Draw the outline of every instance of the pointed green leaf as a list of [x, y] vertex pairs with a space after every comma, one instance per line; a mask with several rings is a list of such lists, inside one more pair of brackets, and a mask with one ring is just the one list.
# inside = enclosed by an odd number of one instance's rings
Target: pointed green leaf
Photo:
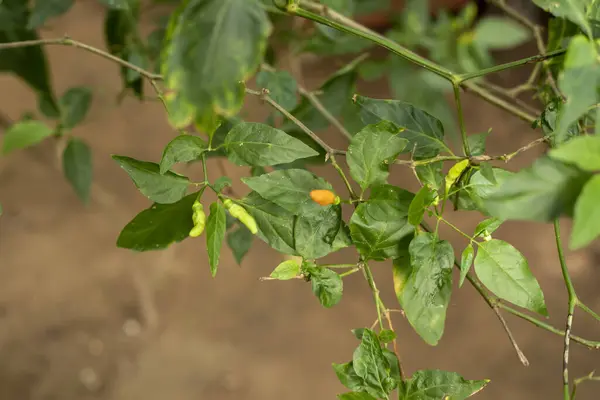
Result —
[[346, 158], [352, 177], [357, 181], [363, 190], [374, 184], [381, 184], [386, 183], [389, 172], [389, 166], [407, 145], [408, 141], [399, 136], [401, 130], [393, 124], [387, 121], [382, 121], [376, 124], [369, 125], [364, 128], [353, 137], [349, 146]]
[[347, 393], [341, 394], [337, 396], [339, 400], [376, 400], [376, 398], [365, 392], [351, 392]]
[[259, 87], [268, 89], [271, 98], [285, 109], [289, 111], [296, 107], [298, 102], [297, 95], [297, 83], [294, 77], [287, 71], [275, 71], [261, 70], [256, 77], [256, 82]]
[[149, 208], [141, 212], [132, 220], [127, 224], [120, 234], [117, 243], [117, 247], [129, 249], [140, 252], [165, 249], [173, 243], [182, 241], [188, 237], [190, 231], [193, 227], [192, 212], [192, 206], [199, 193], [193, 193], [172, 204], [154, 204]]
[[301, 214], [297, 217], [294, 229], [295, 247], [298, 254], [307, 259], [315, 259], [323, 257], [333, 252], [333, 243], [340, 229], [342, 221], [341, 216], [341, 205], [323, 207], [313, 214], [305, 215]]
[[585, 185], [576, 202], [574, 214], [574, 223], [570, 243], [570, 248], [574, 250], [582, 248], [589, 244], [600, 235], [600, 175], [594, 175]]
[[396, 339], [396, 334], [393, 330], [385, 329], [379, 332], [379, 338], [380, 342], [385, 344], [389, 343]]
[[[459, 209], [466, 210], [478, 210], [487, 216], [489, 213], [486, 207], [485, 201], [492, 195], [499, 185], [515, 174], [514, 173], [500, 168], [492, 168], [492, 172], [495, 182], [494, 184], [482, 174], [481, 170], [473, 172], [470, 177], [466, 176], [463, 183], [459, 183], [460, 192], [458, 201]], [[451, 193], [455, 193], [455, 189], [452, 189]]]
[[319, 300], [323, 307], [330, 308], [336, 305], [341, 300], [343, 292], [343, 282], [341, 277], [334, 271], [327, 268], [319, 267], [306, 268], [306, 272], [310, 275], [310, 279], [312, 286], [312, 291]]
[[557, 148], [552, 149], [549, 153], [549, 156], [553, 158], [564, 162], [573, 164], [586, 171], [600, 171], [600, 136], [582, 136], [573, 139]]
[[443, 335], [447, 308], [449, 304], [452, 288], [452, 268], [454, 264], [454, 251], [449, 242], [440, 240], [432, 233], [423, 233], [416, 236], [411, 242], [409, 248], [412, 270], [402, 293], [402, 306], [410, 324], [426, 343], [435, 346]]
[[579, 135], [579, 128], [576, 120], [567, 129], [561, 128], [562, 132], [557, 131], [557, 125], [558, 117], [563, 114], [564, 103], [559, 99], [554, 99], [548, 103], [542, 113], [540, 119], [542, 128], [544, 135], [548, 137], [551, 145], [553, 147], [557, 146]]
[[477, 44], [489, 49], [496, 50], [509, 49], [526, 43], [531, 37], [530, 31], [528, 29], [511, 18], [505, 17], [488, 16], [480, 20], [477, 24], [474, 31], [474, 40]]
[[473, 263], [474, 257], [474, 249], [471, 243], [464, 250], [461, 256], [460, 272], [459, 285], [459, 289], [463, 284], [465, 279]]
[[453, 400], [463, 400], [474, 395], [484, 388], [489, 382], [489, 380], [466, 380], [457, 373], [438, 370], [422, 370], [414, 373], [411, 378], [406, 381], [400, 397], [401, 400], [440, 400], [444, 399]]
[[240, 225], [236, 230], [227, 234], [227, 242], [238, 264], [242, 264], [241, 263], [244, 257], [250, 249], [254, 238], [254, 235], [244, 226]]
[[185, 196], [189, 182], [189, 178], [169, 171], [164, 174], [160, 174], [159, 168], [158, 164], [137, 160], [129, 157], [113, 155], [112, 157], [128, 174], [142, 194], [157, 203], [166, 204], [174, 203]]
[[290, 169], [286, 170], [280, 170], [255, 177], [242, 178], [243, 182], [262, 197], [271, 201], [295, 215], [306, 215], [321, 211], [322, 207], [310, 198], [310, 191], [318, 189], [325, 189], [332, 190], [332, 186], [327, 182], [308, 171], [299, 169]]
[[496, 239], [480, 243], [474, 263], [477, 276], [484, 285], [497, 296], [519, 306], [546, 316], [548, 314], [544, 300], [544, 296], [538, 282], [529, 269], [527, 261], [520, 252], [509, 243]]
[[436, 193], [427, 186], [423, 186], [417, 193], [410, 204], [408, 212], [408, 222], [412, 225], [416, 227], [420, 225], [423, 219], [425, 210], [430, 206], [436, 195]]
[[206, 225], [207, 241], [207, 250], [209, 258], [210, 269], [212, 277], [216, 275], [221, 253], [222, 244], [225, 237], [226, 227], [226, 216], [225, 209], [221, 203], [215, 202], [210, 205], [210, 214], [208, 217]]
[[401, 252], [401, 240], [415, 229], [408, 222], [408, 210], [414, 195], [407, 191], [391, 185], [382, 185], [372, 188], [370, 199], [357, 207], [350, 220], [350, 229], [352, 238], [358, 250], [365, 259], [383, 260], [389, 258], [395, 258]]
[[263, 198], [255, 192], [252, 192], [244, 198], [239, 201], [252, 217], [256, 220], [259, 230], [257, 234], [259, 238], [267, 243], [274, 249], [285, 254], [296, 255], [293, 232], [295, 219], [294, 215], [275, 204]]
[[480, 170], [481, 175], [487, 180], [491, 183], [495, 185], [498, 183], [496, 179], [494, 171], [492, 165], [488, 162], [483, 162], [479, 164]]
[[354, 352], [353, 357], [352, 364], [355, 371], [358, 376], [363, 379], [366, 392], [377, 398], [386, 398], [389, 391], [388, 386], [390, 366], [384, 354], [377, 334], [368, 329], [364, 329], [362, 336], [361, 343]]
[[85, 118], [90, 106], [92, 98], [92, 93], [90, 89], [86, 87], [73, 87], [66, 91], [60, 99], [59, 103], [61, 110], [61, 120], [63, 128], [67, 129], [71, 129], [80, 123]]
[[292, 279], [296, 277], [300, 274], [300, 265], [296, 261], [292, 260], [288, 260], [281, 263], [274, 269], [270, 275], [271, 278], [279, 280], [287, 280]]
[[387, 100], [373, 99], [361, 96], [355, 96], [354, 102], [360, 107], [361, 118], [365, 124], [372, 124], [383, 120], [390, 121], [399, 127], [404, 129], [399, 135], [409, 141], [405, 151], [411, 151], [418, 158], [429, 158], [438, 155], [440, 151], [452, 152], [444, 142], [444, 130], [441, 122], [429, 114], [407, 103], [393, 100]]
[[30, 121], [26, 121], [18, 122], [12, 125], [5, 131], [3, 143], [3, 154], [6, 155], [13, 151], [36, 145], [54, 133], [52, 129], [42, 122], [32, 120]]
[[[188, 0], [180, 5], [179, 9], [172, 15], [164, 49], [162, 70], [167, 88], [179, 96], [185, 108], [189, 108], [186, 104], [192, 105], [196, 116], [195, 120], [200, 130], [212, 133], [214, 127], [210, 122], [212, 116], [219, 115], [230, 117], [236, 115], [243, 105], [244, 89], [239, 82], [244, 82], [252, 76], [262, 61], [266, 48], [266, 41], [271, 32], [271, 25], [265, 10], [257, 0]], [[179, 127], [183, 127], [179, 121], [173, 121]]]
[[72, 6], [75, 0], [36, 0], [28, 20], [27, 29], [34, 30], [44, 25], [44, 24], [48, 19], [59, 16], [67, 12]]
[[226, 176], [222, 176], [216, 180], [215, 181], [212, 186], [213, 186], [214, 190], [220, 193], [227, 187], [233, 186], [232, 185], [232, 179]]
[[590, 2], [587, 0], [533, 0], [534, 3], [541, 8], [557, 17], [567, 19], [578, 25], [583, 31], [587, 35], [591, 37], [591, 29], [586, 16], [586, 6]]
[[423, 184], [428, 186], [432, 189], [436, 190], [440, 188], [444, 179], [444, 176], [442, 172], [443, 162], [440, 161], [416, 167], [416, 172], [419, 179]]
[[497, 230], [504, 221], [504, 220], [496, 218], [489, 218], [479, 223], [475, 229], [474, 233], [474, 237], [484, 236], [486, 235], [490, 235], [496, 230]]
[[483, 155], [486, 150], [486, 142], [487, 138], [492, 131], [488, 131], [486, 132], [470, 135], [467, 138], [468, 143], [470, 151], [472, 156], [476, 156]]
[[484, 202], [485, 207], [492, 216], [505, 219], [539, 221], [543, 222], [552, 221], [563, 213], [571, 214], [576, 199], [590, 175], [581, 171], [573, 166], [567, 165], [544, 156], [535, 161], [531, 167], [524, 169], [502, 181], [490, 191]]
[[231, 129], [225, 139], [224, 143], [229, 153], [229, 159], [234, 163], [241, 166], [268, 166], [292, 162], [298, 159], [306, 158], [318, 155], [318, 153], [301, 141], [291, 136], [280, 130], [261, 123], [241, 122]]
[[171, 167], [177, 163], [184, 163], [199, 160], [204, 152], [207, 150], [207, 145], [200, 137], [191, 135], [179, 135], [168, 143], [163, 152], [160, 164], [160, 173], [165, 174]]
[[351, 390], [356, 391], [360, 391], [364, 389], [364, 380], [356, 374], [352, 362], [347, 362], [349, 363], [339, 364], [333, 363], [333, 368], [340, 382], [346, 387]]
[[409, 249], [409, 245], [413, 238], [412, 235], [402, 239], [401, 250], [398, 255], [393, 261], [393, 279], [394, 289], [398, 302], [402, 307], [403, 293], [409, 278], [412, 271]]
[[71, 138], [68, 143], [63, 153], [62, 161], [63, 165], [63, 169], [65, 176], [70, 183], [77, 194], [84, 203], [88, 203], [92, 181], [93, 172], [91, 151], [88, 145], [79, 139], [75, 138]]

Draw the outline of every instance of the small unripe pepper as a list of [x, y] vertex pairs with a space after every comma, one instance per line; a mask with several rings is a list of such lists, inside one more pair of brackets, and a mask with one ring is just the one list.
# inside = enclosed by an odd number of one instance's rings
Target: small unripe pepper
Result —
[[237, 219], [249, 229], [252, 234], [256, 234], [258, 231], [258, 227], [256, 221], [243, 207], [239, 205], [234, 203], [231, 199], [224, 199], [223, 202], [224, 207], [228, 210], [231, 216]]
[[203, 206], [197, 199], [192, 206], [193, 213], [192, 218], [194, 225], [189, 234], [190, 237], [196, 237], [200, 236], [203, 232], [205, 227], [206, 221], [206, 216], [203, 209]]
[[335, 205], [339, 204], [341, 200], [340, 200], [339, 196], [335, 195], [336, 194], [329, 190], [313, 190], [309, 193], [312, 200], [320, 205], [325, 206], [334, 204]]

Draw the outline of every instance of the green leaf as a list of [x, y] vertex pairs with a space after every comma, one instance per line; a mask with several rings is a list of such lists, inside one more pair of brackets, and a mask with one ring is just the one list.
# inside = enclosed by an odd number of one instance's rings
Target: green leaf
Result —
[[491, 235], [495, 230], [497, 230], [504, 221], [504, 220], [496, 218], [489, 218], [479, 223], [475, 229], [474, 234], [475, 238], [480, 236], [482, 237], [487, 235]]
[[185, 163], [201, 159], [202, 154], [207, 150], [207, 145], [200, 137], [191, 135], [183, 135], [183, 134], [176, 137], [168, 143], [164, 150], [160, 163], [160, 174], [165, 174], [171, 167], [177, 163]]
[[241, 263], [244, 257], [250, 249], [254, 238], [254, 235], [244, 226], [240, 225], [236, 230], [227, 234], [227, 243], [231, 250], [238, 264], [242, 264]]
[[214, 190], [220, 193], [226, 187], [232, 186], [232, 179], [226, 176], [221, 176], [214, 182], [212, 186], [213, 186]]
[[297, 83], [293, 76], [286, 71], [275, 71], [261, 70], [256, 77], [256, 82], [259, 87], [268, 89], [271, 98], [285, 109], [289, 111], [293, 109], [298, 104], [297, 93]]
[[491, 183], [495, 185], [498, 183], [496, 179], [494, 171], [492, 165], [488, 162], [483, 162], [479, 164], [479, 166], [480, 172], [483, 177]]
[[280, 170], [255, 177], [242, 178], [243, 182], [262, 197], [271, 201], [295, 215], [309, 215], [320, 211], [322, 207], [313, 201], [310, 197], [310, 191], [318, 189], [324, 189], [333, 190], [332, 186], [327, 182], [308, 171], [297, 169], [289, 169], [287, 170]]
[[190, 231], [193, 227], [192, 212], [192, 206], [199, 193], [193, 193], [172, 204], [154, 204], [149, 208], [141, 212], [132, 220], [127, 224], [120, 234], [117, 243], [117, 247], [129, 249], [140, 252], [165, 249], [173, 243], [182, 241], [188, 237]]
[[113, 155], [112, 157], [128, 174], [142, 194], [157, 203], [166, 204], [175, 203], [185, 196], [189, 182], [189, 178], [169, 171], [164, 174], [160, 174], [159, 168], [158, 164], [149, 162], [141, 161], [129, 157]]
[[573, 164], [586, 171], [596, 171], [600, 170], [600, 136], [582, 136], [573, 139], [557, 148], [553, 149], [549, 152], [549, 156], [553, 158], [564, 162]]
[[79, 139], [75, 138], [70, 138], [62, 156], [63, 169], [65, 176], [79, 197], [84, 203], [88, 203], [89, 199], [93, 175], [92, 158], [91, 151], [88, 145]]
[[365, 387], [365, 391], [376, 398], [387, 398], [389, 381], [391, 379], [389, 375], [390, 366], [386, 358], [383, 353], [379, 339], [376, 333], [366, 328], [363, 332], [361, 343], [358, 348], [354, 351], [352, 363], [356, 374], [363, 379]]
[[300, 265], [296, 261], [292, 260], [288, 260], [281, 263], [274, 269], [270, 275], [271, 278], [279, 280], [287, 280], [292, 279], [296, 277], [300, 274]]
[[379, 339], [381, 343], [389, 343], [396, 339], [396, 334], [393, 330], [385, 329], [379, 332]]
[[412, 271], [409, 249], [409, 245], [413, 238], [412, 235], [403, 239], [401, 249], [398, 256], [393, 261], [393, 279], [394, 289], [398, 302], [402, 307], [403, 297], [403, 293]]
[[320, 267], [318, 268], [307, 268], [305, 271], [309, 273], [313, 292], [318, 298], [322, 306], [329, 308], [333, 307], [341, 300], [343, 292], [343, 282], [341, 277], [334, 271], [327, 268]]
[[353, 137], [349, 146], [346, 158], [352, 177], [357, 181], [363, 190], [374, 184], [381, 184], [386, 183], [389, 172], [389, 166], [407, 145], [408, 141], [399, 136], [401, 130], [393, 124], [387, 121], [382, 121], [376, 124], [369, 125], [364, 128]]
[[294, 240], [294, 224], [295, 218], [293, 214], [273, 203], [263, 198], [255, 192], [252, 192], [244, 198], [239, 201], [253, 218], [256, 220], [259, 230], [257, 234], [259, 238], [267, 243], [274, 249], [285, 254], [296, 255]]
[[[210, 121], [217, 115], [231, 117], [237, 114], [243, 105], [244, 89], [239, 82], [244, 82], [252, 76], [262, 61], [266, 48], [266, 42], [272, 28], [265, 10], [257, 0], [188, 0], [180, 5], [179, 9], [172, 15], [169, 26], [163, 56], [162, 72], [165, 77], [166, 87], [185, 104], [192, 105], [196, 123], [201, 130], [211, 132], [215, 129]], [[185, 127], [184, 120], [170, 120], [179, 127]]]
[[307, 259], [315, 259], [323, 257], [334, 251], [333, 246], [333, 242], [341, 227], [341, 206], [331, 206], [323, 207], [314, 214], [305, 215], [301, 214], [297, 217], [294, 229], [295, 247], [298, 254]]
[[469, 244], [464, 250], [461, 256], [460, 272], [459, 285], [459, 289], [463, 284], [465, 279], [473, 263], [474, 257], [474, 249], [472, 244]]
[[90, 106], [92, 98], [92, 93], [90, 89], [86, 87], [73, 87], [65, 92], [59, 101], [61, 110], [61, 120], [63, 128], [67, 129], [71, 129], [80, 123], [85, 118]]
[[454, 250], [449, 242], [440, 240], [432, 233], [423, 233], [416, 236], [411, 242], [409, 248], [412, 270], [407, 282], [402, 292], [402, 306], [410, 324], [426, 343], [436, 346], [443, 334], [447, 308], [449, 304], [452, 288], [452, 268], [454, 264]]
[[567, 98], [567, 100], [562, 107], [558, 117], [555, 135], [561, 137], [565, 135], [571, 125], [587, 112], [590, 107], [599, 102], [600, 98], [597, 88], [600, 81], [600, 64], [595, 44], [581, 35], [577, 35], [572, 39], [565, 57], [564, 68], [558, 78], [558, 84], [561, 91]]
[[428, 186], [432, 189], [436, 190], [440, 188], [444, 179], [444, 176], [442, 172], [443, 162], [440, 161], [416, 167], [416, 172], [419, 179], [423, 184]]
[[486, 150], [486, 142], [487, 138], [492, 131], [488, 131], [486, 132], [470, 135], [466, 138], [472, 155], [477, 156], [484, 154]]
[[112, 9], [116, 9], [125, 10], [129, 9], [132, 2], [132, 0], [98, 0], [106, 6]]
[[471, 176], [466, 178], [464, 184], [460, 183], [459, 184], [460, 189], [458, 203], [460, 209], [467, 210], [478, 210], [487, 216], [489, 214], [485, 202], [488, 198], [496, 189], [499, 185], [510, 177], [514, 175], [514, 173], [500, 168], [492, 168], [492, 172], [496, 183], [492, 183], [488, 178], [484, 177], [481, 171], [475, 171]]
[[34, 30], [44, 25], [47, 19], [59, 16], [67, 12], [72, 6], [75, 0], [36, 0], [28, 20], [27, 29], [30, 30]]
[[332, 365], [337, 377], [342, 384], [349, 389], [355, 391], [360, 391], [364, 389], [364, 380], [356, 374], [352, 362], [347, 362], [349, 363], [339, 364], [333, 363]]
[[489, 16], [481, 19], [475, 28], [474, 33], [475, 37], [474, 39], [477, 44], [489, 49], [496, 50], [509, 49], [526, 43], [531, 37], [530, 31], [522, 25], [510, 18], [506, 17]]
[[414, 156], [418, 158], [429, 158], [438, 155], [440, 151], [452, 152], [444, 142], [444, 131], [441, 122], [429, 114], [407, 103], [393, 100], [385, 100], [373, 99], [361, 96], [355, 96], [354, 101], [360, 108], [361, 118], [365, 124], [371, 124], [379, 122], [383, 120], [390, 121], [399, 127], [405, 129], [398, 135], [406, 139], [409, 143], [406, 149], [413, 152]]
[[520, 252], [509, 243], [496, 239], [480, 243], [474, 263], [477, 276], [484, 285], [497, 296], [519, 306], [546, 316], [548, 315], [544, 300], [544, 296], [538, 282], [531, 272], [526, 260]]
[[571, 214], [576, 199], [590, 175], [570, 166], [543, 156], [535, 161], [531, 167], [524, 169], [502, 181], [492, 190], [484, 201], [485, 207], [492, 216], [505, 219], [539, 221], [544, 222], [551, 221], [564, 213]]
[[579, 135], [579, 128], [576, 120], [565, 130], [561, 128], [563, 132], [560, 132], [556, 129], [558, 117], [562, 114], [562, 110], [564, 107], [564, 103], [558, 98], [549, 102], [541, 115], [541, 125], [544, 135], [550, 138], [550, 146], [555, 147], [569, 140], [574, 137]]
[[585, 185], [576, 202], [574, 214], [574, 223], [570, 243], [570, 248], [574, 250], [582, 248], [589, 244], [600, 235], [600, 209], [599, 205], [600, 193], [600, 175], [594, 175]]
[[351, 392], [347, 393], [341, 394], [337, 396], [339, 400], [376, 400], [376, 398], [367, 393], [363, 392]]
[[400, 399], [405, 400], [443, 400], [441, 399], [463, 400], [477, 393], [485, 387], [489, 382], [489, 380], [466, 380], [457, 373], [438, 370], [422, 370], [414, 373], [410, 379], [406, 380]]
[[358, 250], [365, 259], [383, 260], [389, 258], [395, 258], [401, 251], [401, 240], [415, 229], [408, 222], [408, 209], [414, 197], [412, 193], [391, 185], [382, 185], [372, 188], [371, 195], [368, 201], [360, 204], [356, 209], [350, 220], [350, 229], [352, 238]]
[[210, 207], [210, 214], [208, 217], [206, 225], [207, 239], [207, 250], [209, 258], [210, 269], [212, 277], [216, 275], [221, 253], [222, 244], [225, 237], [226, 227], [226, 214], [225, 209], [222, 204], [218, 202], [213, 202]]
[[318, 153], [304, 143], [280, 130], [261, 123], [242, 122], [234, 126], [226, 137], [224, 143], [228, 151], [230, 161], [241, 166], [268, 166], [292, 162], [298, 159], [306, 158], [318, 155]]
[[423, 219], [424, 213], [426, 209], [432, 202], [436, 196], [436, 192], [432, 191], [428, 186], [423, 186], [417, 193], [410, 204], [408, 212], [408, 222], [412, 225], [416, 227], [420, 225]]
[[22, 121], [12, 125], [5, 131], [3, 145], [3, 154], [6, 155], [13, 151], [36, 145], [54, 133], [53, 130], [41, 121]]
[[590, 2], [587, 0], [532, 0], [539, 7], [559, 18], [566, 18], [579, 26], [587, 36], [592, 37], [591, 29], [586, 17], [586, 5]]

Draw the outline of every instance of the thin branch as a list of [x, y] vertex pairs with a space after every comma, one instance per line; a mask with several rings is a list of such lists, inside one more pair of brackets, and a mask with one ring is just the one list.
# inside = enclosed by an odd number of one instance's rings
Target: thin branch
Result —
[[[401, 357], [398, 348], [397, 344], [397, 340], [395, 337], [392, 342], [393, 351], [397, 358], [398, 359], [398, 363], [400, 378], [403, 382], [405, 375], [404, 371], [403, 369]], [[384, 315], [388, 323], [389, 329], [395, 332], [390, 314], [391, 310], [387, 309], [385, 310], [384, 311]]]
[[469, 147], [465, 124], [464, 117], [460, 95], [460, 83], [456, 81], [453, 85], [453, 89], [457, 110], [458, 120], [463, 150], [464, 157], [470, 157], [471, 153]]
[[571, 393], [571, 400], [575, 400], [577, 391], [577, 387], [582, 383], [586, 381], [600, 381], [600, 376], [594, 376], [594, 371], [591, 372], [591, 373], [586, 376], [579, 378], [574, 379], [573, 389]]
[[341, 122], [330, 113], [324, 106], [315, 94], [306, 90], [303, 86], [298, 86], [298, 92], [308, 100], [323, 116], [326, 119], [344, 135], [347, 139], [351, 140], [353, 136], [348, 132]]
[[597, 320], [600, 321], [600, 316], [586, 305], [580, 301], [578, 301], [577, 304], [577, 306]]

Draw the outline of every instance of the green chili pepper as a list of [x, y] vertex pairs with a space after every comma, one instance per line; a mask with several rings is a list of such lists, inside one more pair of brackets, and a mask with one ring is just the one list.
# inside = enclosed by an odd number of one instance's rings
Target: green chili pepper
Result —
[[197, 237], [201, 235], [204, 230], [206, 222], [206, 216], [203, 209], [203, 206], [197, 199], [192, 206], [193, 213], [192, 218], [194, 225], [189, 234], [190, 237]]
[[258, 231], [258, 227], [256, 221], [243, 207], [239, 205], [234, 203], [231, 199], [224, 199], [223, 202], [224, 207], [228, 210], [231, 216], [237, 219], [249, 229], [251, 233], [256, 234]]

